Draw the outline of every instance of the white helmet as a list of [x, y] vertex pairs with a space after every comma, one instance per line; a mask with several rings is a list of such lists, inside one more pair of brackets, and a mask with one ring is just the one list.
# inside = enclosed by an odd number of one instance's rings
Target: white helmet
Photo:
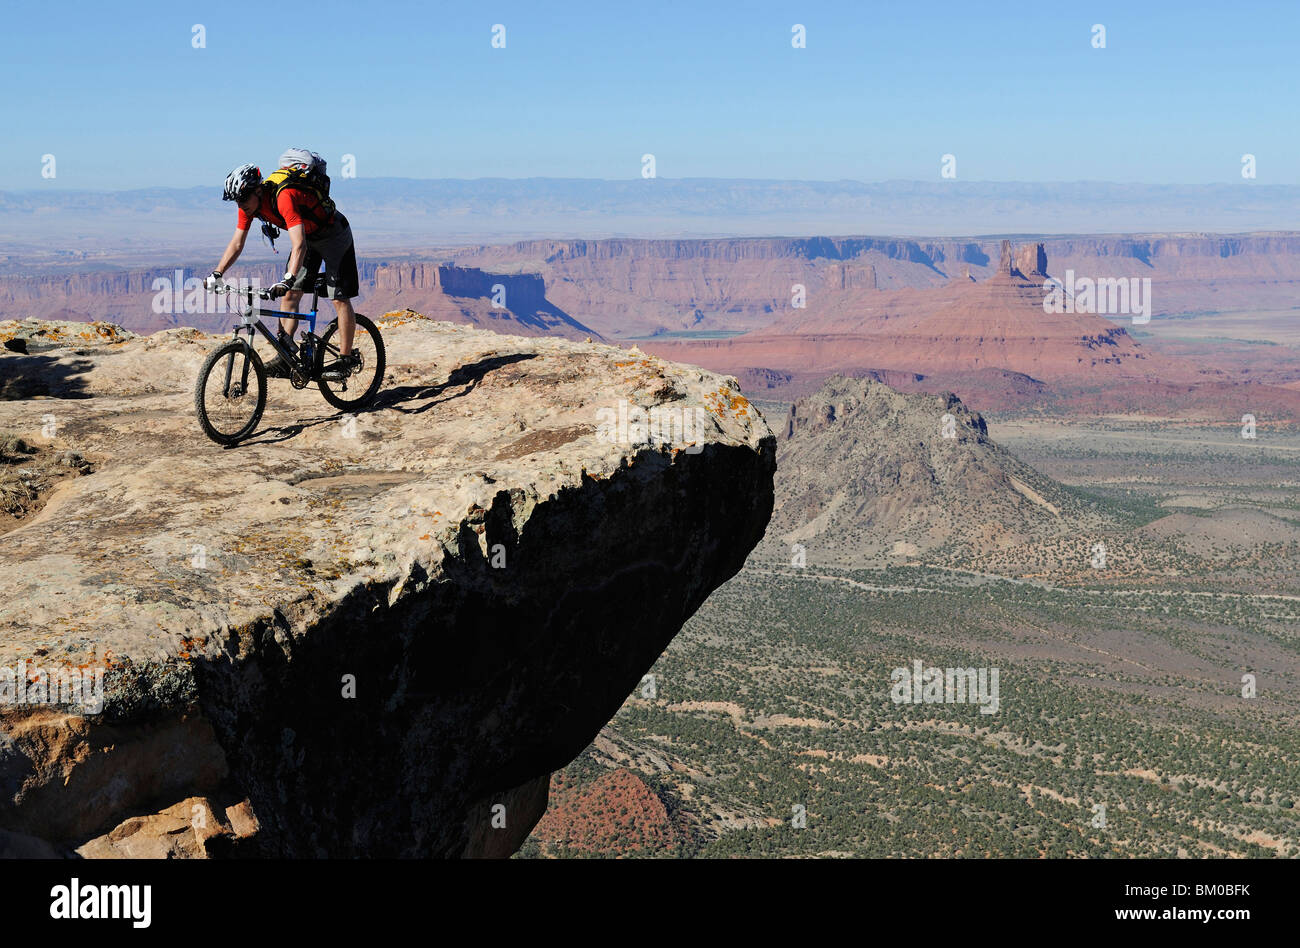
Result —
[[223, 193], [223, 200], [232, 201], [242, 201], [256, 187], [262, 184], [262, 176], [259, 168], [252, 164], [244, 164], [231, 171], [226, 180]]

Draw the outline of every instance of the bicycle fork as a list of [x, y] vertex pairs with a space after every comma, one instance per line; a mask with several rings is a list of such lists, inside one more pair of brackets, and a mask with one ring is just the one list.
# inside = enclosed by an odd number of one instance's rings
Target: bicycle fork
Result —
[[[240, 381], [240, 395], [248, 392], [248, 378], [251, 361], [252, 344], [250, 339], [245, 341], [244, 357]], [[229, 399], [231, 396], [230, 387], [236, 353], [232, 353], [227, 361], [223, 389], [223, 397]], [[235, 336], [238, 341], [241, 337], [237, 330]], [[251, 328], [249, 332], [250, 338], [252, 334]]]

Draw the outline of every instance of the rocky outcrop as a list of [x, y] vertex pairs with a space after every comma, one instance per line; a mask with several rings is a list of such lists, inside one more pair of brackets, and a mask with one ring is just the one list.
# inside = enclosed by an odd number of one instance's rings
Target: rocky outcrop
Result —
[[1023, 278], [1040, 280], [1048, 276], [1047, 263], [1047, 256], [1044, 245], [1040, 242], [1019, 247], [1016, 252], [1013, 265], [1015, 269]]
[[1002, 240], [1000, 248], [999, 274], [1026, 279], [1034, 278], [1041, 279], [1047, 276], [1047, 256], [1043, 243], [1025, 245], [1014, 248], [1009, 240]]
[[[237, 450], [223, 450], [202, 439], [189, 402], [198, 365], [218, 339], [185, 329], [136, 338], [101, 334], [25, 354], [0, 349], [0, 376], [29, 379], [42, 394], [0, 400], [0, 431], [83, 454], [94, 468], [54, 490], [42, 510], [0, 537], [0, 670], [0, 768], [0, 846], [11, 852], [77, 851], [84, 856], [176, 855], [395, 856], [505, 855], [519, 845], [544, 810], [548, 777], [586, 746], [709, 592], [736, 573], [764, 532], [773, 504], [774, 438], [732, 379], [611, 346], [492, 334], [403, 314], [381, 321], [391, 365], [377, 406], [354, 417], [337, 415], [315, 393], [273, 380], [262, 430]], [[0, 322], [0, 340], [24, 328]]]
[[1012, 245], [1010, 240], [1003, 239], [1000, 245], [1000, 255], [997, 273], [1004, 275], [1011, 275], [1014, 269]]
[[1018, 569], [1047, 568], [1066, 561], [1087, 564], [1088, 537], [1105, 521], [1099, 513], [1061, 485], [1024, 464], [989, 438], [986, 420], [953, 395], [904, 394], [872, 379], [830, 377], [819, 391], [792, 404], [778, 452], [777, 507], [759, 556], [789, 562], [794, 543], [809, 564], [860, 565], [874, 560], [888, 564], [922, 556], [931, 561], [954, 562], [993, 557]]

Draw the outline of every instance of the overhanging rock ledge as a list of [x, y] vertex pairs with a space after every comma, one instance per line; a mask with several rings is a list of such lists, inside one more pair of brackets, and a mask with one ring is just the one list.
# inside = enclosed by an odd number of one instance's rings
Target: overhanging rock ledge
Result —
[[[177, 328], [142, 338], [73, 324], [0, 323], [0, 340], [22, 334], [28, 352], [0, 352], [0, 432], [31, 444], [31, 464], [46, 452], [75, 452], [88, 473], [59, 480], [41, 508], [0, 536], [0, 666], [37, 674], [103, 671], [104, 706], [98, 715], [57, 704], [0, 704], [0, 847], [12, 854], [378, 856], [506, 855], [517, 848], [545, 807], [547, 776], [582, 751], [708, 594], [738, 571], [772, 515], [775, 444], [765, 421], [728, 377], [607, 345], [499, 335], [405, 315], [382, 320], [391, 366], [378, 407], [353, 417], [337, 415], [316, 393], [273, 381], [261, 431], [237, 450], [221, 450], [198, 434], [189, 399], [198, 365], [220, 338]], [[654, 408], [669, 441], [655, 444], [638, 428], [638, 411]]]

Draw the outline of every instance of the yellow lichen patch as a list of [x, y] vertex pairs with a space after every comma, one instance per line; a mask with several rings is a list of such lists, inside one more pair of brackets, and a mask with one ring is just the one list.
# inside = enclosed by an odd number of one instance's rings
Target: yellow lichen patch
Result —
[[181, 648], [177, 656], [184, 660], [188, 660], [197, 653], [201, 655], [202, 645], [205, 640], [201, 638], [183, 637], [181, 643]]
[[720, 416], [725, 410], [737, 417], [747, 418], [749, 414], [750, 402], [743, 395], [726, 388], [720, 388], [715, 392], [705, 393], [704, 398], [707, 408], [712, 414]]
[[427, 321], [429, 317], [408, 308], [403, 310], [386, 312], [376, 320], [376, 324], [382, 328], [395, 328], [409, 323], [416, 320], [423, 320]]

